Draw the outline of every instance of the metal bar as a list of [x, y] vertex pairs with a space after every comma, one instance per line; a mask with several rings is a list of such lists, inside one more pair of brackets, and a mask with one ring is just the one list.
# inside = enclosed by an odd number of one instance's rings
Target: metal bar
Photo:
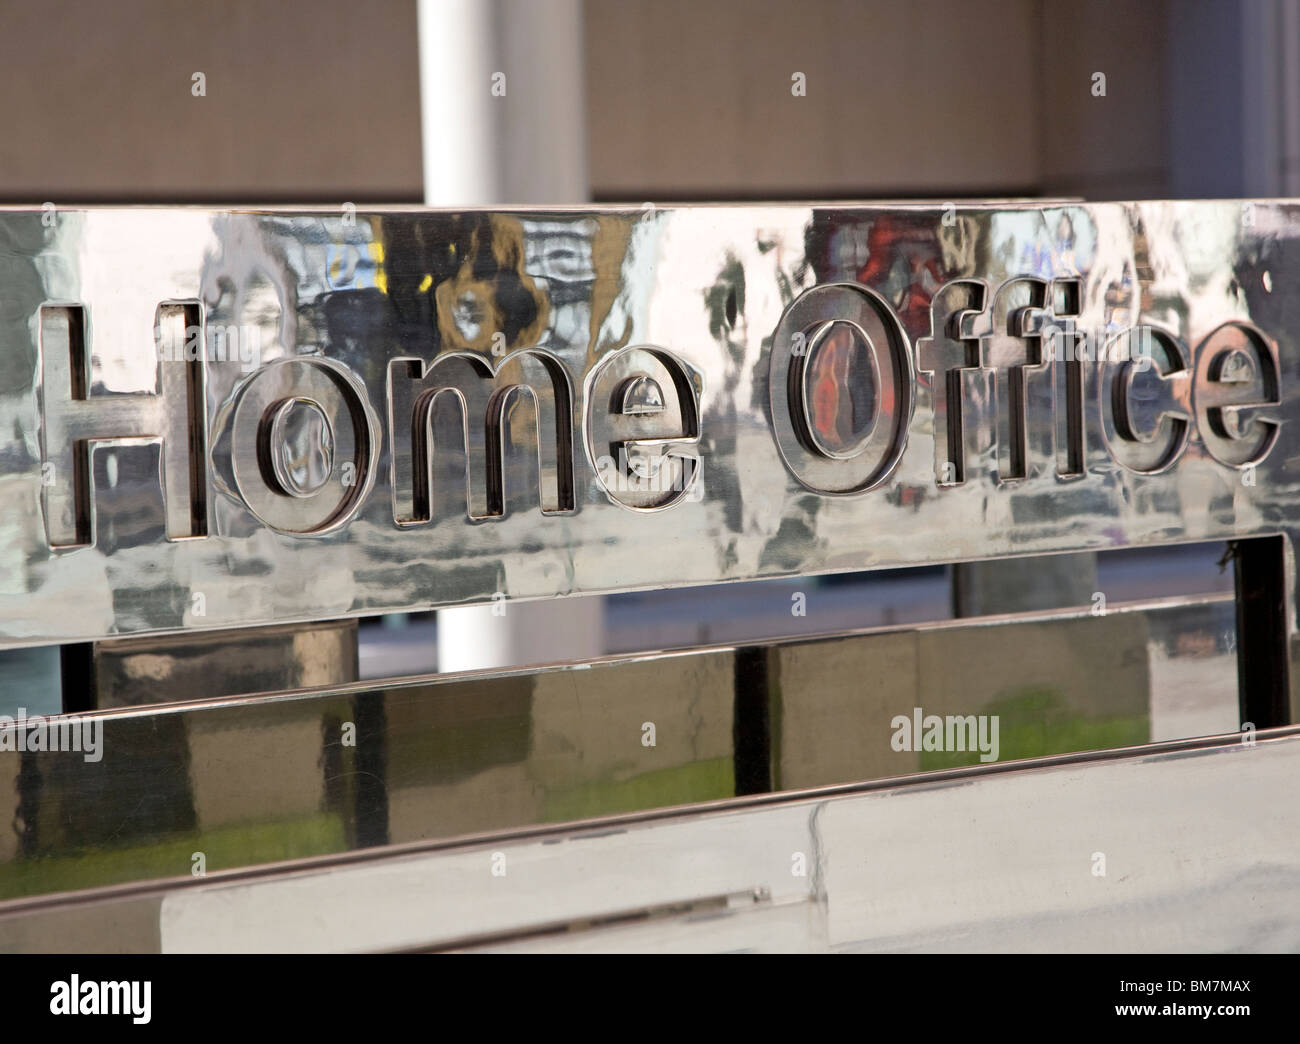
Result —
[[81, 713], [98, 708], [97, 678], [94, 661], [95, 643], [68, 643], [58, 648], [59, 657], [61, 694], [61, 708], [64, 713]]
[[1265, 728], [1286, 724], [1291, 720], [1291, 691], [1286, 598], [1288, 569], [1286, 543], [1282, 536], [1237, 542], [1232, 548], [1237, 591], [1238, 683], [1242, 722]]
[[88, 649], [90, 678], [82, 671], [64, 678], [65, 700], [80, 689], [93, 694], [85, 708], [65, 707], [69, 710], [107, 708], [204, 699], [281, 690], [341, 685], [358, 679], [357, 621], [351, 619], [298, 625], [245, 628], [188, 635], [118, 639], [70, 647]]
[[0, 531], [15, 535], [0, 568], [0, 645], [21, 646], [305, 621], [611, 591], [1281, 534], [1290, 539], [1300, 424], [1286, 423], [1300, 401], [1287, 284], [1273, 261], [1300, 236], [1296, 206], [1263, 200], [1176, 203], [590, 208], [577, 210], [240, 212], [192, 210], [0, 211], [0, 237], [13, 261], [0, 358], [24, 361], [0, 395]]
[[[742, 799], [723, 807], [594, 821], [580, 825], [287, 864], [205, 880], [190, 879], [19, 902], [0, 907], [0, 945], [7, 949], [107, 951], [361, 951], [472, 947], [621, 949], [672, 948], [860, 950], [1176, 950], [1186, 946], [1188, 923], [1195, 923], [1197, 944], [1211, 950], [1293, 950], [1300, 941], [1300, 905], [1292, 868], [1300, 858], [1300, 818], [1294, 803], [1274, 804], [1263, 816], [1241, 817], [1239, 794], [1282, 791], [1300, 770], [1300, 730], [1288, 727], [1245, 742], [1238, 736], [931, 773], [904, 780]], [[689, 911], [710, 906], [705, 922]], [[807, 873], [791, 871], [804, 854]]]
[[[14, 822], [13, 832], [0, 832], [0, 899], [235, 868], [404, 843], [902, 775], [916, 772], [1237, 730], [1232, 600], [1218, 598], [1115, 607], [1103, 618], [1084, 612], [1007, 618], [599, 660], [586, 664], [349, 685], [333, 689], [127, 708], [0, 727], [0, 822]], [[964, 725], [984, 723], [961, 734], [960, 750], [935, 750], [922, 739], [932, 719]]]
[[768, 648], [757, 646], [737, 649], [734, 655], [734, 724], [733, 729], [735, 794], [741, 795], [771, 792], [773, 782], [771, 720], [774, 693], [770, 673], [770, 656]]

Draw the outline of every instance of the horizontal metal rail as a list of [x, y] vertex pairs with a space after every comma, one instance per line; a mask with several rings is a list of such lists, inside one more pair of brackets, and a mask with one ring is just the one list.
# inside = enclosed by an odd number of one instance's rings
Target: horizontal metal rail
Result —
[[[992, 618], [765, 643], [609, 658], [583, 664], [442, 676], [27, 720], [0, 736], [0, 796], [13, 831], [0, 836], [0, 899], [222, 870], [368, 848], [914, 773], [918, 771], [1236, 731], [1239, 722], [1233, 600], [1217, 597], [1115, 606], [1102, 617], [1085, 610]], [[928, 750], [923, 734], [938, 721], [961, 750]]]
[[443, 843], [425, 842], [190, 879], [125, 886], [13, 902], [0, 909], [0, 947], [25, 950], [297, 951], [479, 948], [580, 949], [890, 949], [1048, 950], [1295, 949], [1300, 941], [1300, 810], [1283, 800], [1244, 816], [1239, 795], [1288, 792], [1300, 766], [1300, 728], [1287, 727], [1244, 740], [1236, 735], [925, 773], [905, 779], [737, 799], [690, 810], [672, 809]]

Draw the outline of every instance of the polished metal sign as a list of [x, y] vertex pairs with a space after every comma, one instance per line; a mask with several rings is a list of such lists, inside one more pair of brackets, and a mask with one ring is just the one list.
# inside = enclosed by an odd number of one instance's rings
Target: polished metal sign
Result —
[[1294, 503], [1295, 295], [1287, 282], [1300, 241], [1300, 211], [1286, 203], [1199, 203], [947, 206], [598, 208], [570, 211], [215, 212], [193, 209], [0, 212], [0, 642], [19, 644], [346, 616], [466, 603], [1289, 531]]

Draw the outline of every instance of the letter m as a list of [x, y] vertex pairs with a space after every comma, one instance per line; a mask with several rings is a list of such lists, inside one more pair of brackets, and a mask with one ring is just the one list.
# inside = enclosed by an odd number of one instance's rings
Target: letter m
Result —
[[101, 1014], [126, 1014], [131, 1012], [130, 998], [131, 994], [131, 984], [126, 981], [107, 981], [102, 984], [102, 993]]
[[401, 526], [419, 525], [447, 515], [440, 502], [456, 496], [456, 485], [463, 479], [467, 515], [474, 520], [505, 517], [508, 492], [512, 497], [527, 485], [535, 466], [539, 504], [543, 514], [565, 513], [574, 509], [573, 438], [573, 397], [567, 371], [556, 357], [540, 349], [523, 349], [506, 356], [495, 371], [483, 357], [463, 352], [441, 355], [430, 364], [406, 357], [391, 361], [388, 373], [388, 420], [392, 443], [391, 471], [394, 520]]
[[946, 719], [946, 746], [949, 751], [973, 751], [978, 748], [977, 739], [977, 720], [974, 715], [960, 716], [948, 715]]

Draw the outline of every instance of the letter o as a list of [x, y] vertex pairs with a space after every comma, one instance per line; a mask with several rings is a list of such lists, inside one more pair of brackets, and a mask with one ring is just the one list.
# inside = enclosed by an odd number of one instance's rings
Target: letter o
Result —
[[267, 526], [281, 533], [300, 535], [328, 533], [341, 527], [355, 515], [373, 487], [379, 450], [378, 418], [369, 404], [362, 384], [342, 365], [322, 358], [299, 358], [276, 361], [257, 371], [238, 391], [232, 421], [232, 470], [236, 486], [248, 509]]
[[[796, 299], [784, 313], [773, 336], [769, 359], [769, 397], [773, 434], [782, 457], [792, 474], [807, 488], [825, 496], [859, 495], [884, 483], [895, 470], [903, 454], [915, 401], [915, 375], [911, 345], [895, 313], [880, 295], [856, 283], [837, 283], [813, 287]], [[810, 379], [820, 352], [840, 325], [848, 328], [854, 348], [866, 350], [868, 380], [858, 382], [860, 392], [868, 383], [876, 398], [868, 418], [846, 435], [831, 441], [813, 415], [819, 393], [851, 394], [854, 374], [846, 371], [841, 389], [823, 378], [815, 389]], [[795, 351], [796, 338], [807, 350]]]

